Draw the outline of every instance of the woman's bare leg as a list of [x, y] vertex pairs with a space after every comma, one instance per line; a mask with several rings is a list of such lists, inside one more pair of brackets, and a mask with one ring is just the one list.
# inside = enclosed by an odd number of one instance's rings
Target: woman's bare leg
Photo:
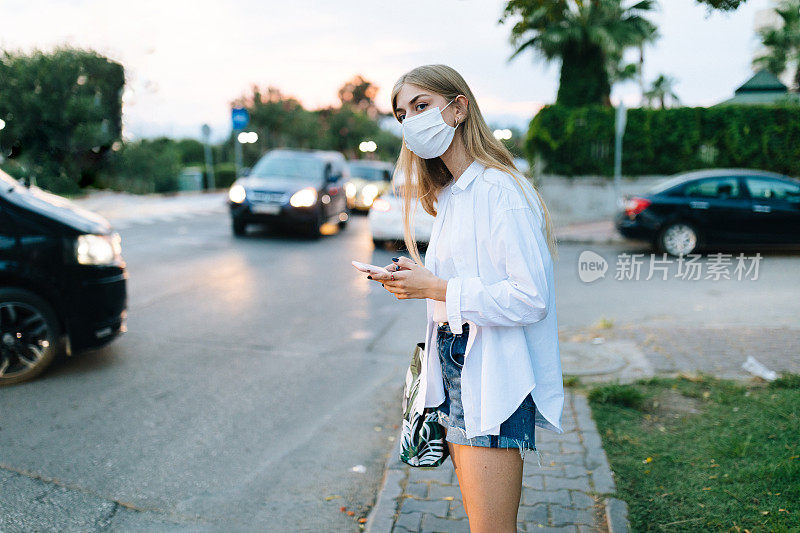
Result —
[[[459, 485], [461, 485], [461, 465], [460, 461], [456, 456], [457, 451], [456, 449], [457, 445], [449, 442], [447, 442], [450, 454], [451, 459], [453, 463], [455, 472], [459, 481]], [[466, 495], [462, 490], [462, 503], [466, 513], [469, 518], [468, 505]]]
[[521, 493], [523, 461], [517, 448], [492, 448], [448, 443], [460, 486], [471, 533], [517, 533], [516, 525]]

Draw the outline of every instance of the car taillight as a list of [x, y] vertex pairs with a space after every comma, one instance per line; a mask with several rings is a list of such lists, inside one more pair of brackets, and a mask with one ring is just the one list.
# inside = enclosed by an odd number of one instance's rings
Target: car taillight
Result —
[[382, 198], [377, 198], [379, 199], [374, 200], [371, 207], [378, 211], [385, 212], [391, 210], [391, 204], [386, 200]]
[[645, 210], [652, 202], [648, 199], [637, 197], [633, 197], [626, 200], [624, 206], [625, 214], [630, 217], [633, 217], [638, 214]]

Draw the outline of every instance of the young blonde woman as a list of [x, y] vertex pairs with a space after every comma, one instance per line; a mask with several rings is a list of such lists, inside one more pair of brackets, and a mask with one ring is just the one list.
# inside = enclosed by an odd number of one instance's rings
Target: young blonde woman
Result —
[[[427, 300], [426, 348], [415, 409], [420, 415], [425, 407], [437, 407], [461, 490], [471, 532], [515, 532], [520, 499], [525, 449], [535, 450], [535, 426], [563, 434], [561, 422], [564, 395], [558, 342], [553, 271], [555, 244], [549, 214], [538, 191], [515, 169], [510, 152], [492, 135], [467, 84], [459, 73], [446, 65], [424, 65], [401, 76], [390, 94], [393, 112], [402, 125], [404, 142], [397, 166], [398, 176], [406, 176], [403, 188], [405, 242], [412, 257], [394, 258], [387, 275], [370, 275], [399, 299], [423, 298]], [[416, 246], [412, 208], [418, 203], [436, 219], [423, 263]]]

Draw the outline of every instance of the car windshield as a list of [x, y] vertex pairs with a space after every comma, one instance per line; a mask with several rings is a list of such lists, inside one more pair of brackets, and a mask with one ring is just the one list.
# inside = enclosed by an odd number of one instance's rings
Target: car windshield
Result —
[[388, 171], [384, 168], [362, 165], [350, 165], [350, 172], [352, 177], [360, 178], [372, 181], [381, 181], [385, 179]]
[[323, 178], [324, 162], [317, 157], [299, 154], [295, 155], [290, 155], [282, 154], [280, 155], [267, 155], [257, 162], [250, 173], [250, 176], [262, 178], [276, 177], [309, 179], [310, 178]]

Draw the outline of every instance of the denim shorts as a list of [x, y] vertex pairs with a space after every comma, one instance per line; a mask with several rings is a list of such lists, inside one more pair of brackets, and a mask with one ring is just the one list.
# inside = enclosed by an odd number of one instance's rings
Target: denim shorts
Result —
[[524, 461], [525, 450], [534, 450], [541, 466], [540, 454], [535, 445], [535, 415], [536, 407], [530, 393], [516, 410], [500, 427], [499, 435], [480, 435], [467, 440], [465, 427], [463, 405], [461, 399], [461, 373], [464, 363], [469, 330], [469, 323], [462, 324], [462, 334], [456, 334], [451, 331], [449, 325], [445, 323], [437, 327], [437, 347], [443, 375], [445, 394], [445, 400], [437, 409], [440, 423], [447, 428], [446, 441], [456, 444], [496, 448], [518, 448]]

